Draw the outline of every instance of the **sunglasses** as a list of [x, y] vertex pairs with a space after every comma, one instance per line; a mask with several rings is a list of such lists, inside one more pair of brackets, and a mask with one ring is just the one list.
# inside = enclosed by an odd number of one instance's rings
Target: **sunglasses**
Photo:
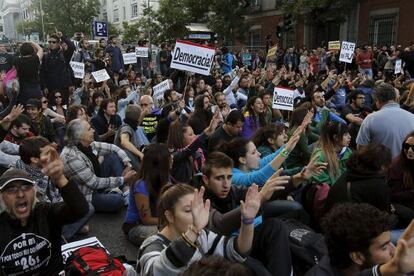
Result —
[[46, 101], [42, 101], [43, 104], [45, 104], [49, 102], [45, 100]]
[[48, 41], [49, 44], [54, 44], [58, 43], [58, 41]]
[[411, 147], [411, 150], [414, 151], [414, 145], [411, 145], [407, 143], [403, 143], [403, 149], [408, 151]]

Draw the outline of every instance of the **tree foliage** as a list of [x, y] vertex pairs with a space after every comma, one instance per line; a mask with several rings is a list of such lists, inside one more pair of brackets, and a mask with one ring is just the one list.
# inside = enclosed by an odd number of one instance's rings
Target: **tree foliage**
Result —
[[108, 34], [109, 36], [114, 35], [118, 36], [122, 33], [121, 32], [115, 25], [110, 22], [107, 22], [108, 26]]
[[283, 0], [283, 7], [286, 13], [290, 13], [297, 19], [303, 19], [306, 23], [311, 24], [318, 26], [322, 26], [329, 22], [333, 22], [338, 23], [344, 22], [350, 11], [356, 7], [358, 0], [298, 0], [294, 1], [290, 0]]

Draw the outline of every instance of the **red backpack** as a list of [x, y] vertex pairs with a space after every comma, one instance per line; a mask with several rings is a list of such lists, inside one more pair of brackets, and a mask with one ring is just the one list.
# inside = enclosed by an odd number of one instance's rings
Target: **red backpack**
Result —
[[111, 276], [122, 276], [125, 269], [122, 263], [118, 259], [114, 258], [107, 253], [105, 249], [99, 246], [88, 246], [86, 247], [80, 248], [73, 252], [71, 256], [69, 256], [66, 262], [66, 275], [74, 276], [79, 275], [83, 275], [92, 276], [96, 275]]

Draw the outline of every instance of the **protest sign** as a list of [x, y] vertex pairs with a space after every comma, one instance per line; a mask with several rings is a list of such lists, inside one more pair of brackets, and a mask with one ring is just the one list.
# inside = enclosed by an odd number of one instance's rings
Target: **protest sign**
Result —
[[155, 97], [158, 101], [158, 99], [163, 98], [163, 96], [164, 92], [168, 89], [170, 89], [170, 79], [169, 81], [168, 79], [153, 87], [153, 97]]
[[355, 47], [355, 43], [351, 42], [343, 41], [342, 44], [339, 61], [347, 63], [352, 63], [352, 60], [354, 55]]
[[103, 69], [98, 71], [92, 72], [92, 75], [97, 83], [102, 82], [106, 80], [110, 79], [110, 78], [106, 70], [107, 69]]
[[394, 74], [398, 74], [402, 72], [402, 61], [401, 59], [397, 59], [395, 62], [395, 65]]
[[243, 53], [242, 56], [242, 61], [244, 65], [250, 66], [251, 64], [251, 60], [252, 58], [251, 53]]
[[70, 64], [71, 67], [73, 71], [74, 75], [74, 77], [79, 79], [83, 79], [85, 74], [85, 64], [80, 62], [71, 61]]
[[129, 64], [133, 64], [137, 62], [136, 55], [136, 53], [126, 53], [124, 54], [123, 55], [124, 64], [126, 65]]
[[149, 51], [148, 47], [137, 47], [135, 48], [136, 50], [136, 57], [148, 57], [148, 51]]
[[210, 73], [211, 66], [212, 66], [215, 53], [214, 49], [206, 46], [186, 41], [181, 40], [177, 40], [174, 50], [172, 54], [171, 68], [197, 73], [208, 76]]
[[268, 50], [267, 57], [275, 56], [277, 51], [277, 46], [274, 47]]
[[294, 98], [293, 97], [294, 95], [293, 90], [285, 89], [286, 88], [275, 87], [274, 89], [273, 102], [273, 103], [272, 107], [277, 109], [293, 111]]
[[341, 48], [341, 46], [340, 41], [329, 41], [328, 44], [328, 50], [340, 50]]
[[65, 244], [62, 245], [61, 248], [62, 255], [64, 263], [66, 263], [67, 258], [71, 255], [73, 251], [77, 250], [77, 249], [89, 246], [98, 246], [104, 248], [109, 253], [108, 251], [99, 240], [95, 237], [90, 237], [92, 238], [88, 238], [81, 240]]

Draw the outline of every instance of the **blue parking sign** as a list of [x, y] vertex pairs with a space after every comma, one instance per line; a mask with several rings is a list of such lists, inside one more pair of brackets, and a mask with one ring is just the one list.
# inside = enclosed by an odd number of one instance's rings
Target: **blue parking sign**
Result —
[[108, 37], [108, 26], [107, 22], [98, 21], [94, 21], [94, 36], [97, 37]]

